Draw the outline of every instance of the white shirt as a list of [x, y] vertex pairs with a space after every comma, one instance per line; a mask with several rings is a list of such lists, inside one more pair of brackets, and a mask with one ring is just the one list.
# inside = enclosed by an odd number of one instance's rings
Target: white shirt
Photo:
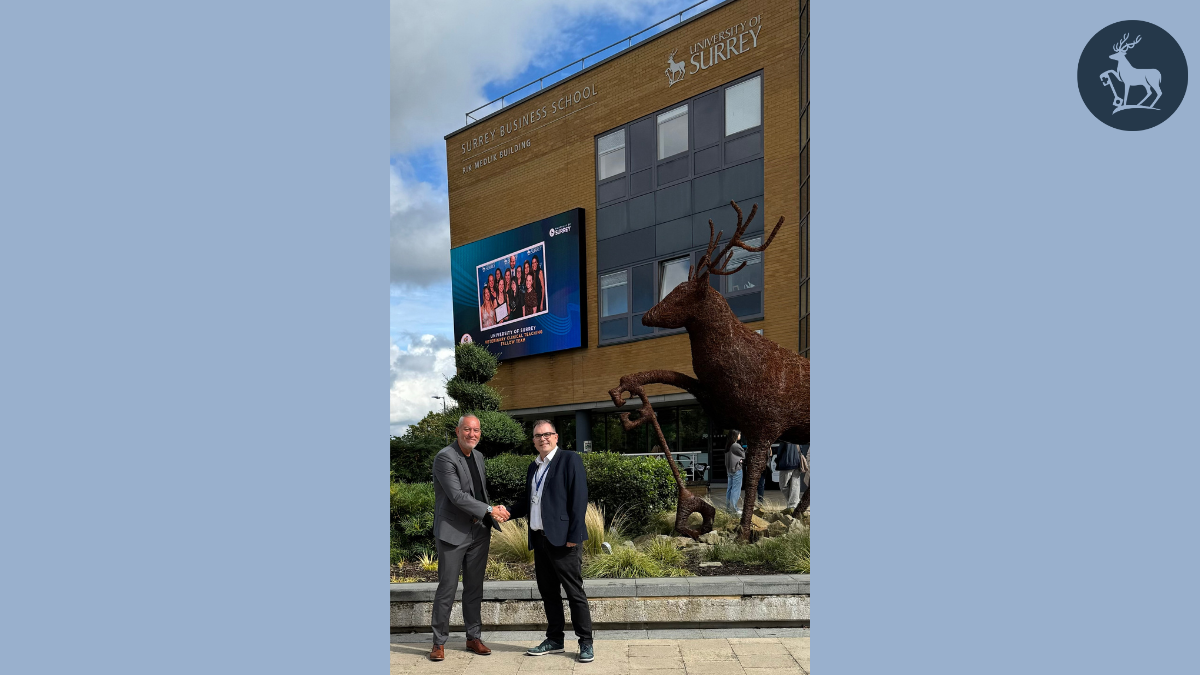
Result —
[[557, 446], [552, 450], [543, 461], [535, 457], [534, 462], [537, 467], [533, 479], [530, 510], [530, 529], [535, 530], [543, 530], [543, 523], [541, 507], [541, 498], [545, 485], [545, 478], [548, 471], [548, 466], [558, 450]]

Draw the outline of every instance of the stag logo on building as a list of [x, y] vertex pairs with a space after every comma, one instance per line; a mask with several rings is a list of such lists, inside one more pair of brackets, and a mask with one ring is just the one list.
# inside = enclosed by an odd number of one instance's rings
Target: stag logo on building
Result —
[[686, 61], [675, 61], [678, 49], [671, 51], [667, 58], [667, 67], [665, 71], [669, 87], [683, 80], [686, 75], [693, 75], [758, 47], [762, 27], [761, 14], [734, 24], [701, 39], [689, 46], [689, 56]]
[[1156, 25], [1142, 21], [1130, 20], [1111, 24], [1095, 34], [1085, 47], [1079, 60], [1077, 78], [1080, 95], [1089, 111], [1100, 121], [1115, 129], [1133, 131], [1149, 129], [1167, 120], [1181, 104], [1187, 87], [1187, 63], [1181, 48], [1171, 35]]

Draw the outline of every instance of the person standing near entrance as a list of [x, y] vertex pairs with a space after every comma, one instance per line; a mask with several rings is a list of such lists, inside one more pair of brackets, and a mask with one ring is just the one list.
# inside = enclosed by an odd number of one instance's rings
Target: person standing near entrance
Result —
[[433, 484], [435, 495], [433, 533], [438, 555], [438, 583], [432, 609], [433, 648], [429, 654], [429, 660], [444, 661], [444, 647], [449, 631], [449, 619], [457, 588], [460, 570], [463, 578], [462, 609], [466, 635], [466, 649], [480, 655], [489, 655], [492, 651], [481, 641], [481, 606], [484, 576], [490, 544], [490, 526], [497, 520], [503, 522], [508, 516], [504, 506], [489, 506], [486, 488], [484, 456], [474, 449], [481, 439], [480, 420], [473, 415], [464, 415], [455, 429], [458, 440], [438, 452], [433, 463]]
[[725, 453], [725, 461], [728, 479], [726, 494], [726, 509], [730, 512], [740, 512], [736, 507], [741, 491], [743, 479], [743, 464], [745, 456], [745, 451], [739, 443], [740, 437], [740, 430], [731, 430], [728, 435]]
[[594, 660], [591, 618], [581, 572], [582, 542], [588, 538], [585, 522], [588, 499], [586, 472], [579, 454], [558, 448], [556, 428], [549, 420], [538, 420], [533, 427], [533, 444], [539, 455], [528, 469], [524, 493], [506, 514], [508, 518], [528, 517], [529, 548], [535, 552], [535, 575], [547, 618], [546, 639], [538, 646], [526, 651], [531, 657], [564, 652], [565, 624], [560, 588], [566, 590], [573, 628], [579, 643], [578, 661], [586, 663]]
[[786, 508], [793, 511], [799, 503], [804, 490], [802, 463], [801, 447], [793, 443], [781, 441], [779, 452], [776, 456], [776, 468], [779, 473], [779, 486], [786, 499]]

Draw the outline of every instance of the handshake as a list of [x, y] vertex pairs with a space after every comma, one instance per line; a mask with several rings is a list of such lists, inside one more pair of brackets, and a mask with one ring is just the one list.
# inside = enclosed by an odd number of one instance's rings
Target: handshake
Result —
[[495, 505], [492, 510], [491, 515], [494, 520], [498, 523], [506, 522], [510, 517], [509, 512], [505, 506], [501, 505]]

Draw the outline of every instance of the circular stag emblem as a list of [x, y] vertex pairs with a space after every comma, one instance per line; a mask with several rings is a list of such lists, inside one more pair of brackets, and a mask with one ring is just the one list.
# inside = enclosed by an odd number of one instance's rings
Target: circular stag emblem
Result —
[[1115, 129], [1134, 131], [1149, 129], [1167, 120], [1181, 104], [1187, 87], [1188, 75], [1187, 64], [1182, 49], [1170, 34], [1152, 23], [1134, 20], [1128, 20], [1111, 24], [1095, 34], [1083, 49], [1077, 68], [1077, 83], [1082, 100], [1092, 114], [1100, 121]]

